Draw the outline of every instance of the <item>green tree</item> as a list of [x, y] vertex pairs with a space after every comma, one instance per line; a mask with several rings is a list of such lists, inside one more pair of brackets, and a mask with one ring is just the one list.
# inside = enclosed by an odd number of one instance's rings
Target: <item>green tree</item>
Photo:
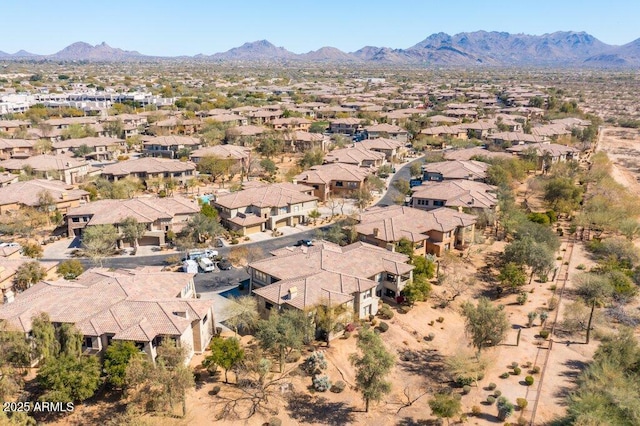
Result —
[[414, 255], [414, 244], [410, 240], [405, 237], [402, 237], [396, 244], [396, 252], [404, 254], [408, 256], [413, 259]]
[[428, 280], [424, 274], [416, 274], [410, 283], [408, 283], [402, 291], [402, 294], [410, 305], [412, 305], [418, 301], [426, 301], [431, 293], [431, 285]]
[[104, 370], [107, 376], [107, 382], [115, 388], [123, 388], [126, 383], [126, 371], [131, 359], [140, 353], [140, 351], [132, 341], [119, 341], [113, 341], [106, 349], [104, 359]]
[[313, 222], [314, 227], [316, 225], [317, 219], [321, 217], [321, 214], [316, 208], [308, 213], [308, 216]]
[[65, 355], [55, 357], [47, 359], [37, 372], [37, 379], [44, 392], [40, 399], [43, 401], [60, 402], [65, 402], [82, 401], [93, 396], [100, 383], [100, 362], [96, 356], [79, 356]]
[[412, 192], [411, 191], [410, 185], [408, 181], [404, 179], [398, 179], [393, 182], [393, 187], [399, 192], [403, 195], [408, 195]]
[[37, 259], [42, 258], [43, 254], [43, 250], [41, 246], [39, 244], [35, 243], [25, 243], [22, 247], [22, 251], [23, 255], [32, 258]]
[[283, 313], [272, 312], [267, 320], [262, 320], [258, 323], [255, 335], [262, 348], [266, 350], [274, 350], [278, 355], [281, 374], [284, 370], [285, 358], [288, 352], [295, 349], [300, 349], [303, 344], [303, 331], [296, 327], [296, 323], [293, 319], [293, 315], [297, 314], [297, 310], [288, 310]]
[[118, 119], [105, 122], [102, 125], [106, 135], [117, 138], [124, 138], [124, 125], [122, 120]]
[[332, 303], [330, 299], [323, 299], [315, 308], [315, 322], [319, 330], [324, 337], [324, 338], [329, 348], [332, 334], [344, 328], [344, 324], [350, 320], [347, 316], [349, 311], [347, 307], [343, 304], [338, 304]]
[[247, 296], [233, 297], [229, 298], [229, 302], [225, 308], [226, 324], [232, 328], [237, 336], [237, 334], [240, 329], [253, 329], [258, 324], [259, 318], [257, 302], [255, 297], [248, 295]]
[[210, 204], [210, 203], [206, 202], [201, 205], [200, 213], [205, 216], [209, 218], [217, 221], [219, 217], [218, 211]]
[[502, 266], [499, 273], [498, 278], [500, 281], [502, 286], [510, 289], [515, 290], [525, 285], [527, 280], [527, 276], [525, 272], [521, 266], [513, 262], [508, 262]]
[[446, 419], [448, 425], [450, 419], [460, 414], [462, 410], [460, 398], [458, 398], [453, 393], [436, 393], [429, 401], [429, 406], [432, 410], [432, 414], [439, 418], [443, 418]]
[[369, 204], [373, 200], [373, 196], [368, 188], [364, 187], [357, 190], [352, 193], [352, 197], [355, 201], [355, 205], [361, 210], [364, 210]]
[[64, 323], [57, 327], [56, 328], [56, 338], [59, 343], [59, 355], [63, 355], [78, 358], [82, 356], [83, 335], [76, 329], [74, 325], [68, 323]]
[[223, 229], [217, 220], [211, 218], [200, 213], [191, 217], [184, 228], [180, 233], [181, 236], [186, 238], [196, 244], [201, 244], [214, 237], [222, 233]]
[[43, 312], [32, 318], [32, 329], [31, 333], [34, 343], [34, 355], [42, 361], [40, 362], [45, 362], [59, 353], [60, 345], [56, 337], [55, 329], [52, 324], [48, 315]]
[[76, 259], [69, 259], [71, 260], [66, 260], [60, 263], [57, 268], [57, 273], [63, 277], [64, 279], [71, 280], [76, 278], [84, 272], [84, 267], [80, 261]]
[[270, 159], [269, 158], [265, 158], [260, 161], [260, 166], [269, 176], [273, 176], [277, 173], [278, 169], [278, 168], [274, 162]]
[[137, 222], [139, 221], [136, 218], [131, 216], [124, 219], [124, 220], [120, 225], [120, 229], [124, 238], [124, 240], [128, 242], [133, 246], [134, 250], [137, 250], [138, 246], [139, 239], [143, 237], [147, 229], [146, 224]]
[[29, 261], [19, 266], [16, 271], [14, 277], [14, 288], [19, 291], [24, 291], [32, 285], [37, 283], [45, 278], [46, 274], [46, 270], [42, 267], [38, 261]]
[[591, 308], [587, 327], [586, 338], [586, 343], [590, 343], [590, 334], [593, 317], [596, 306], [606, 303], [613, 294], [614, 290], [609, 280], [604, 276], [591, 273], [586, 273], [575, 276], [574, 281], [577, 283], [576, 288], [576, 292], [581, 299]]
[[116, 228], [112, 225], [105, 224], [105, 225], [88, 226], [83, 230], [82, 239], [83, 237], [82, 244], [88, 256], [101, 266], [103, 258], [113, 253], [117, 242], [119, 238]]
[[413, 256], [410, 263], [414, 265], [414, 276], [424, 275], [426, 279], [431, 279], [435, 276], [436, 266], [435, 262], [432, 259], [421, 256]]
[[422, 175], [422, 165], [420, 161], [417, 161], [410, 164], [410, 173], [411, 177], [421, 177]]
[[209, 175], [211, 177], [211, 181], [214, 183], [223, 176], [228, 174], [231, 167], [233, 163], [233, 160], [212, 155], [208, 155], [201, 158], [197, 165], [198, 171], [205, 174]]
[[309, 130], [310, 133], [322, 133], [326, 131], [329, 127], [329, 122], [325, 121], [318, 121], [311, 124]]
[[479, 353], [486, 347], [498, 345], [504, 338], [510, 326], [505, 313], [501, 307], [494, 307], [488, 299], [483, 297], [478, 300], [478, 304], [474, 305], [470, 302], [466, 302], [462, 307], [463, 316], [465, 317], [466, 329], [471, 337], [472, 343]]
[[305, 170], [313, 166], [323, 164], [324, 158], [324, 150], [316, 148], [306, 152], [303, 157], [300, 161], [300, 165], [304, 171]]
[[504, 421], [513, 414], [515, 408], [513, 404], [504, 397], [500, 397], [497, 402], [498, 414], [498, 418], [502, 421]]
[[355, 367], [356, 373], [355, 378], [357, 389], [362, 396], [365, 402], [365, 411], [368, 412], [371, 401], [380, 401], [384, 395], [391, 391], [391, 384], [386, 378], [395, 364], [395, 357], [385, 347], [379, 335], [374, 332], [371, 328], [364, 328], [359, 331], [357, 346], [359, 350], [359, 354], [352, 354], [350, 357], [351, 364]]
[[212, 367], [220, 367], [224, 370], [225, 378], [225, 383], [228, 383], [228, 371], [241, 362], [244, 357], [244, 351], [241, 347], [239, 341], [233, 337], [224, 339], [220, 337], [214, 337], [209, 345], [210, 355], [206, 356], [203, 362], [203, 366], [207, 368]]
[[92, 153], [93, 151], [87, 144], [83, 144], [78, 147], [74, 149], [73, 150], [74, 156], [77, 157], [84, 157]]
[[579, 204], [582, 199], [582, 195], [583, 191], [581, 187], [577, 186], [570, 178], [557, 177], [559, 178], [553, 178], [545, 184], [543, 199], [556, 211], [570, 214], [579, 207]]
[[273, 134], [265, 136], [256, 148], [256, 150], [269, 159], [274, 156], [282, 152], [284, 147], [284, 142], [281, 136]]

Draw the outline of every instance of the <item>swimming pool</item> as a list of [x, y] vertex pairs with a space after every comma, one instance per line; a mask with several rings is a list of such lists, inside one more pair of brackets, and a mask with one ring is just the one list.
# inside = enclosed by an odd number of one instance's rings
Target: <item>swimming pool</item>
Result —
[[203, 195], [199, 197], [201, 198], [200, 199], [202, 204], [210, 204], [210, 201], [211, 195]]
[[239, 286], [237, 286], [230, 289], [224, 291], [218, 294], [223, 297], [227, 298], [231, 298], [232, 297], [237, 298], [241, 296], [241, 292], [240, 291]]

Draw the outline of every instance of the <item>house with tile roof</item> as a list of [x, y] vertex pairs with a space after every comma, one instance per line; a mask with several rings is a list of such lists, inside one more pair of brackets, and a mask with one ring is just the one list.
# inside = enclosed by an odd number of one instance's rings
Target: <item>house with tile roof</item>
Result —
[[21, 158], [25, 158], [30, 156], [35, 153], [34, 148], [35, 141], [31, 140], [23, 139], [8, 139], [0, 138], [0, 159]]
[[407, 153], [406, 144], [399, 140], [384, 138], [377, 138], [375, 139], [365, 139], [358, 143], [358, 145], [368, 150], [383, 153], [387, 161], [391, 162], [403, 160]]
[[461, 179], [438, 182], [434, 181], [427, 181], [420, 185], [412, 188], [411, 206], [423, 210], [434, 210], [443, 207], [447, 207], [462, 211], [469, 213], [478, 214], [482, 211], [487, 210], [495, 211], [498, 206], [498, 200], [496, 194], [497, 187], [481, 182]]
[[321, 133], [314, 133], [297, 130], [292, 132], [285, 132], [282, 137], [285, 143], [284, 151], [291, 152], [305, 152], [314, 149], [319, 149], [325, 152], [330, 142], [329, 138]]
[[373, 172], [369, 169], [350, 164], [336, 163], [331, 163], [312, 167], [296, 176], [294, 182], [298, 182], [310, 186], [314, 188], [314, 194], [319, 200], [323, 202], [332, 197], [348, 197], [355, 192], [365, 187], [366, 178]]
[[353, 135], [356, 133], [360, 132], [365, 129], [362, 125], [362, 120], [357, 118], [351, 117], [346, 118], [342, 118], [336, 119], [330, 121], [330, 129], [331, 133], [345, 134], [349, 135]]
[[289, 183], [266, 184], [260, 183], [232, 193], [216, 197], [211, 203], [218, 211], [222, 224], [228, 228], [246, 235], [263, 231], [267, 229], [274, 230], [282, 226], [293, 226], [307, 222], [309, 213], [317, 208], [318, 197], [313, 194], [313, 188], [309, 186]]
[[455, 160], [453, 161], [448, 161], [429, 163], [425, 164], [422, 168], [423, 172], [423, 181], [439, 181], [455, 179], [464, 179], [482, 181], [486, 180], [486, 174], [489, 164], [474, 160]]
[[180, 184], [185, 185], [186, 181], [196, 176], [196, 168], [195, 163], [163, 158], [144, 157], [110, 164], [102, 168], [102, 177], [113, 182], [128, 177], [138, 178], [145, 182], [149, 179], [167, 179], [172, 178]]
[[363, 242], [358, 242], [344, 247], [325, 241], [320, 241], [309, 247], [288, 247], [274, 251], [271, 257], [254, 262], [249, 265], [252, 292], [258, 299], [259, 310], [263, 316], [268, 316], [270, 311], [290, 308], [310, 311], [319, 305], [334, 306], [344, 305], [347, 311], [355, 313], [356, 318], [364, 318], [377, 313], [379, 298], [395, 299], [412, 278], [414, 266], [407, 263], [409, 259], [406, 255], [389, 251]]
[[25, 168], [31, 168], [36, 176], [46, 179], [59, 180], [68, 184], [76, 184], [82, 181], [90, 172], [90, 165], [82, 159], [73, 158], [63, 155], [54, 155], [44, 154], [29, 157], [24, 159], [14, 158], [0, 162], [0, 166], [8, 171], [25, 174]]
[[100, 354], [115, 340], [131, 341], [152, 359], [156, 358], [158, 346], [165, 340], [172, 340], [187, 350], [187, 361], [196, 353], [204, 352], [214, 333], [213, 301], [196, 298], [193, 274], [161, 271], [160, 268], [146, 267], [138, 269], [109, 270], [104, 268], [91, 268], [74, 280], [47, 280], [39, 282], [16, 296], [14, 301], [0, 306], [0, 321], [5, 321], [12, 327], [25, 333], [31, 332], [33, 317], [43, 312], [47, 313], [54, 325], [73, 324], [83, 336], [83, 352], [91, 354]]
[[[69, 210], [66, 216], [66, 222], [69, 236], [81, 236], [85, 227], [108, 224], [113, 225], [119, 230], [122, 223], [128, 218], [135, 218], [138, 222], [146, 226], [145, 235], [137, 241], [139, 245], [152, 245], [161, 246], [165, 244], [167, 232], [171, 231], [175, 233], [179, 232], [193, 216], [200, 212], [200, 207], [196, 201], [182, 197], [176, 197], [154, 198], [108, 199], [95, 201]], [[122, 247], [126, 243], [121, 239], [118, 243]]]
[[408, 142], [409, 134], [408, 136], [408, 131], [398, 126], [384, 123], [374, 125], [366, 126], [365, 129], [371, 139], [383, 137], [402, 141], [403, 142]]
[[212, 156], [221, 159], [228, 159], [233, 161], [233, 163], [238, 164], [245, 172], [248, 168], [251, 160], [251, 149], [246, 147], [235, 145], [230, 145], [217, 145], [200, 148], [191, 152], [190, 157], [191, 161], [197, 164], [203, 157]]
[[454, 248], [463, 249], [473, 238], [476, 220], [475, 216], [447, 208], [425, 211], [408, 207], [395, 205], [384, 207], [372, 207], [361, 213], [358, 217], [359, 223], [355, 228], [361, 241], [381, 247], [393, 250], [400, 239], [405, 238], [413, 243], [415, 255], [432, 254], [438, 256]]
[[82, 156], [87, 159], [104, 160], [113, 160], [119, 153], [124, 151], [125, 147], [125, 140], [121, 139], [105, 137], [86, 137], [88, 138], [70, 139], [53, 142], [53, 152], [57, 155], [67, 154], [75, 152], [78, 148], [85, 146], [89, 149], [88, 153]]
[[373, 151], [366, 148], [360, 143], [358, 143], [346, 148], [336, 149], [327, 154], [324, 159], [325, 163], [335, 163], [350, 164], [365, 168], [369, 168], [375, 171], [386, 162], [386, 157], [384, 153]]
[[160, 157], [173, 159], [178, 157], [178, 152], [184, 149], [194, 150], [199, 148], [202, 145], [200, 139], [194, 137], [173, 135], [169, 136], [145, 137], [143, 144], [143, 152], [146, 156], [155, 157]]
[[580, 150], [569, 146], [547, 142], [542, 143], [531, 143], [515, 145], [507, 149], [507, 151], [519, 156], [521, 156], [532, 152], [536, 155], [538, 164], [537, 164], [539, 171], [554, 164], [560, 162], [565, 162], [569, 160], [579, 160]]
[[16, 212], [21, 208], [25, 206], [30, 207], [40, 207], [41, 196], [44, 192], [50, 194], [53, 201], [51, 208], [59, 211], [64, 214], [70, 209], [77, 207], [89, 201], [89, 193], [58, 181], [38, 179], [33, 180], [18, 182], [0, 188], [0, 214], [6, 214], [12, 212]]

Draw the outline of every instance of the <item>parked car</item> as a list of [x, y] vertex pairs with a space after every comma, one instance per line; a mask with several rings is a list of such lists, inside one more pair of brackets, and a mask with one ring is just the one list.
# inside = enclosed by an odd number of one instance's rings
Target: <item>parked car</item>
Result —
[[213, 262], [207, 257], [202, 257], [198, 259], [198, 265], [202, 270], [204, 272], [212, 272], [215, 270], [215, 266]]
[[309, 247], [313, 246], [313, 244], [311, 240], [305, 239], [301, 239], [303, 240], [298, 240], [295, 245], [297, 247], [304, 246]]
[[232, 265], [230, 261], [227, 259], [222, 259], [218, 264], [218, 268], [221, 270], [228, 270], [232, 269]]

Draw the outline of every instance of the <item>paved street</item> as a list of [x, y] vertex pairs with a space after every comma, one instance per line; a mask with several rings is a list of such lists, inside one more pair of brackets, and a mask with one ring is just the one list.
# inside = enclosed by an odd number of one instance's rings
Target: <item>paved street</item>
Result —
[[424, 163], [424, 157], [422, 156], [414, 160], [405, 164], [394, 174], [389, 183], [387, 193], [375, 204], [378, 206], [394, 205], [397, 197], [401, 195], [400, 193], [393, 185], [394, 182], [400, 179], [403, 179], [409, 181], [410, 177], [410, 165], [415, 162], [419, 162]]

